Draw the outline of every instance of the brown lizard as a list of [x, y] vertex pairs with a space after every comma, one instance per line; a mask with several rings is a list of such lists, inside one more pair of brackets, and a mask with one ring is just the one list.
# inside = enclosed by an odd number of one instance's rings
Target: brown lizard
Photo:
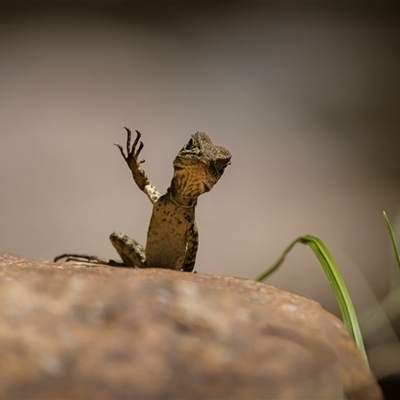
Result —
[[141, 165], [145, 161], [138, 158], [144, 146], [142, 141], [140, 132], [136, 131], [137, 136], [131, 149], [131, 131], [126, 127], [127, 134], [127, 155], [121, 145], [116, 144], [132, 173], [133, 178], [140, 190], [144, 192], [153, 204], [153, 210], [147, 236], [147, 243], [145, 248], [136, 241], [121, 233], [113, 232], [110, 236], [110, 240], [123, 261], [121, 262], [99, 257], [73, 254], [64, 254], [55, 258], [55, 262], [63, 258], [67, 261], [83, 261], [114, 266], [144, 268], [164, 268], [191, 272], [194, 267], [198, 245], [198, 232], [195, 220], [195, 210], [198, 196], [211, 190], [221, 177], [226, 167], [230, 164], [231, 154], [227, 149], [214, 145], [206, 133], [198, 132], [192, 136], [188, 143], [180, 150], [173, 163], [174, 173], [171, 184], [166, 193], [162, 196], [151, 183]]

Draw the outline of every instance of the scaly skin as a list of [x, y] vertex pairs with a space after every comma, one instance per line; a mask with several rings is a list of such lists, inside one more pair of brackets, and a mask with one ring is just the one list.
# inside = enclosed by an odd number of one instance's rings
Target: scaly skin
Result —
[[66, 254], [56, 257], [54, 261], [65, 258], [69, 261], [83, 261], [114, 266], [145, 268], [165, 268], [191, 272], [194, 268], [198, 245], [198, 232], [195, 220], [195, 210], [197, 199], [201, 194], [211, 190], [221, 177], [226, 167], [230, 164], [231, 154], [227, 149], [214, 145], [206, 133], [200, 132], [195, 133], [186, 145], [182, 148], [173, 162], [174, 172], [171, 184], [166, 193], [162, 196], [151, 183], [141, 165], [144, 161], [139, 160], [139, 156], [144, 146], [140, 140], [141, 134], [136, 130], [137, 135], [131, 149], [131, 131], [126, 127], [127, 135], [126, 156], [122, 145], [116, 144], [132, 173], [133, 178], [140, 190], [144, 192], [153, 204], [153, 210], [148, 231], [146, 248], [124, 234], [115, 232], [110, 235], [111, 242], [122, 259], [122, 262], [91, 256], [71, 254]]

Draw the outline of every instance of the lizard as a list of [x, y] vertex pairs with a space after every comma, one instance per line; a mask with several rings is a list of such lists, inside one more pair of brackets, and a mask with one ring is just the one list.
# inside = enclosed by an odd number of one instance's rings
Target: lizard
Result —
[[231, 164], [231, 153], [225, 148], [214, 145], [208, 135], [203, 132], [196, 132], [179, 152], [173, 162], [174, 174], [170, 185], [165, 194], [161, 195], [150, 182], [142, 166], [145, 160], [138, 160], [144, 145], [141, 139], [141, 133], [136, 130], [136, 137], [131, 148], [131, 129], [125, 128], [127, 133], [126, 152], [120, 144], [115, 143], [128, 166], [135, 182], [139, 189], [144, 192], [152, 204], [153, 208], [147, 235], [147, 242], [145, 247], [123, 233], [113, 232], [110, 236], [110, 240], [123, 262], [99, 257], [66, 253], [55, 258], [54, 262], [64, 258], [68, 261], [85, 261], [91, 263], [122, 267], [145, 268], [163, 268], [191, 272], [194, 268], [198, 248], [199, 236], [195, 216], [195, 211], [198, 197], [202, 194], [211, 190], [221, 177], [226, 167]]

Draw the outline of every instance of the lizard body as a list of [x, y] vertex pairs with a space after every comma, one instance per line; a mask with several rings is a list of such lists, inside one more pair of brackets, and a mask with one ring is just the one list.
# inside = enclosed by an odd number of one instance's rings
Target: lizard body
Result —
[[117, 261], [91, 256], [85, 256], [73, 254], [66, 254], [56, 257], [54, 261], [61, 259], [84, 261], [115, 266], [120, 266], [142, 268], [166, 268], [191, 272], [194, 267], [198, 245], [198, 232], [195, 220], [195, 210], [197, 199], [201, 194], [211, 190], [221, 177], [226, 167], [230, 164], [231, 154], [227, 149], [214, 145], [208, 135], [202, 132], [198, 132], [192, 136], [188, 143], [180, 150], [173, 163], [174, 173], [170, 186], [165, 194], [161, 195], [151, 183], [141, 165], [144, 161], [137, 160], [144, 145], [140, 140], [141, 134], [136, 130], [137, 135], [131, 149], [131, 131], [126, 128], [127, 132], [127, 155], [121, 145], [116, 144], [132, 173], [133, 178], [140, 190], [144, 192], [153, 204], [153, 210], [148, 231], [146, 247], [141, 246], [138, 242], [121, 233], [113, 232], [110, 236], [110, 241], [122, 259], [122, 263]]

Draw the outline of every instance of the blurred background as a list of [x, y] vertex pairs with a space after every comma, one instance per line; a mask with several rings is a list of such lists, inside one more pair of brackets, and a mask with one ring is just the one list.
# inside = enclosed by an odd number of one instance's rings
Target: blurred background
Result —
[[[125, 144], [125, 126], [142, 131], [144, 167], [151, 180], [162, 193], [169, 185], [173, 173], [172, 160], [195, 131], [206, 131], [215, 143], [228, 148], [233, 155], [232, 164], [211, 192], [200, 197], [196, 213], [201, 239], [196, 266], [197, 272], [253, 278], [271, 265], [294, 238], [308, 233], [323, 239], [341, 270], [362, 321], [367, 344], [371, 350], [399, 342], [399, 274], [382, 214], [385, 209], [395, 228], [400, 228], [400, 130], [400, 34], [399, 13], [392, 3], [212, 3], [155, 2], [63, 3], [1, 3], [0, 15], [0, 249], [37, 260], [49, 260], [62, 252], [76, 252], [118, 258], [107, 237], [113, 230], [120, 231], [145, 244], [152, 204], [135, 185], [130, 173], [113, 142]], [[319, 301], [328, 310], [339, 313], [323, 271], [309, 248], [298, 245], [268, 283]], [[378, 300], [385, 308], [374, 308]]]

